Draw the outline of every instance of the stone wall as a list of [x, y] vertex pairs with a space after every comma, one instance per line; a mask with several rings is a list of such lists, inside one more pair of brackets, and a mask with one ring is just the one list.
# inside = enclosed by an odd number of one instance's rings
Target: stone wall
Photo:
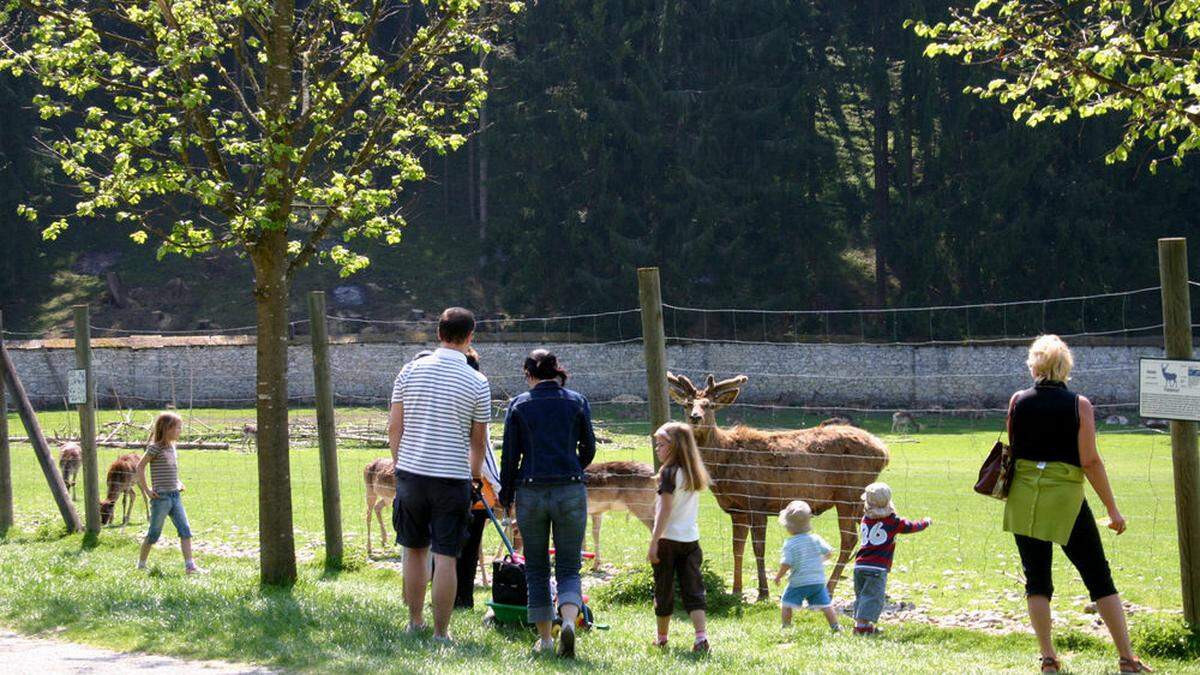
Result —
[[[699, 382], [710, 371], [719, 378], [745, 373], [750, 379], [739, 401], [762, 404], [896, 408], [1003, 408], [1011, 391], [1027, 385], [1024, 346], [940, 346], [928, 347], [810, 344], [750, 345], [726, 343], [674, 344], [667, 349], [670, 368]], [[161, 339], [155, 340], [103, 340], [94, 347], [94, 368], [103, 406], [147, 407], [173, 403], [177, 406], [252, 407], [255, 401], [254, 346], [248, 339]], [[640, 342], [614, 344], [550, 344], [572, 376], [569, 384], [597, 402], [627, 394], [645, 398], [646, 383]], [[332, 380], [341, 404], [386, 405], [396, 371], [423, 347], [383, 342], [344, 342], [331, 345]], [[1136, 402], [1138, 357], [1161, 355], [1161, 349], [1147, 346], [1083, 346], [1076, 348], [1073, 386], [1102, 405]], [[40, 406], [62, 406], [67, 371], [75, 362], [69, 342], [8, 342], [16, 368], [30, 397]], [[539, 345], [519, 341], [477, 344], [496, 398], [504, 399], [525, 389], [520, 370], [525, 353]], [[298, 404], [312, 400], [311, 346], [297, 343], [289, 348], [289, 394]]]

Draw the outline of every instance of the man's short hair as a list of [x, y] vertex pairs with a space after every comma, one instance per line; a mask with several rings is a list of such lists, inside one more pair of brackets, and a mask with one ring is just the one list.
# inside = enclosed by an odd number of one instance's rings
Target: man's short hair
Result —
[[450, 344], [463, 344], [475, 330], [475, 321], [473, 313], [467, 309], [459, 307], [452, 307], [444, 310], [439, 318], [438, 331], [439, 339]]

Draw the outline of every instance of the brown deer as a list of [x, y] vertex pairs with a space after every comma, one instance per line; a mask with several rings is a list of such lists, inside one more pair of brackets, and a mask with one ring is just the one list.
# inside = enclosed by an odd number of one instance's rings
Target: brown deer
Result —
[[747, 377], [739, 376], [719, 382], [710, 374], [703, 390], [698, 390], [687, 377], [668, 374], [672, 398], [685, 407], [703, 459], [714, 481], [712, 490], [719, 505], [733, 521], [734, 594], [742, 591], [742, 563], [747, 532], [751, 533], [757, 565], [759, 601], [769, 598], [764, 558], [767, 520], [795, 499], [807, 500], [814, 515], [836, 508], [840, 533], [839, 555], [827, 585], [832, 593], [857, 542], [858, 524], [862, 514], [861, 494], [865, 486], [875, 481], [888, 462], [888, 450], [881, 440], [860, 428], [846, 425], [829, 425], [792, 431], [764, 431], [743, 426], [721, 429], [716, 424], [716, 410], [734, 403]]
[[76, 488], [77, 478], [81, 465], [81, 448], [79, 444], [74, 442], [66, 442], [60, 446], [59, 468], [66, 488], [70, 491], [73, 499], [77, 499], [77, 492]]
[[601, 563], [600, 546], [601, 523], [604, 512], [624, 510], [631, 513], [649, 529], [653, 530], [656, 491], [655, 472], [650, 465], [633, 461], [615, 461], [590, 465], [585, 472], [588, 503], [588, 513], [592, 518], [593, 554], [593, 568], [598, 569]]
[[107, 498], [100, 502], [101, 523], [107, 526], [114, 518], [114, 508], [118, 496], [122, 501], [123, 517], [122, 526], [128, 524], [136, 499], [135, 486], [141, 491], [144, 504], [146, 504], [147, 522], [149, 518], [147, 495], [136, 482], [137, 468], [141, 458], [138, 454], [132, 453], [118, 457], [110, 466], [107, 473]]
[[388, 548], [387, 530], [382, 513], [384, 507], [391, 504], [395, 497], [396, 491], [394, 464], [390, 458], [380, 458], [369, 463], [364, 470], [364, 477], [366, 500], [367, 550], [368, 556], [372, 555], [371, 538], [371, 525], [373, 512], [378, 520], [381, 533], [381, 544], [384, 548]]

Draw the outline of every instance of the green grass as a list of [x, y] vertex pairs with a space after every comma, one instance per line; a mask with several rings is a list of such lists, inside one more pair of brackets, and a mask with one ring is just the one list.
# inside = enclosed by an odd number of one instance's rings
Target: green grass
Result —
[[[132, 572], [136, 543], [126, 538], [106, 538], [98, 548], [82, 550], [80, 535], [46, 541], [12, 537], [0, 546], [0, 598], [0, 621], [28, 633], [53, 631], [57, 637], [116, 648], [203, 658], [221, 658], [310, 671], [465, 672], [645, 672], [651, 670], [893, 672], [902, 664], [905, 672], [1029, 672], [1035, 648], [1031, 638], [1023, 635], [994, 636], [913, 624], [895, 626], [880, 640], [827, 635], [822, 618], [807, 613], [787, 632], [778, 627], [777, 609], [769, 604], [748, 605], [711, 618], [710, 631], [715, 650], [708, 659], [696, 659], [686, 650], [691, 633], [682, 619], [675, 622], [672, 648], [660, 653], [647, 647], [655, 629], [651, 610], [644, 606], [596, 606], [598, 617], [612, 628], [583, 635], [576, 664], [530, 658], [533, 634], [525, 629], [483, 627], [480, 610], [457, 612], [451, 626], [459, 645], [437, 651], [429, 642], [403, 635], [406, 613], [400, 601], [400, 577], [392, 571], [372, 569], [326, 576], [315, 563], [303, 566], [298, 584], [291, 591], [259, 591], [255, 561], [230, 558], [206, 558], [210, 575], [186, 578], [172, 559], [155, 563], [147, 575]], [[1110, 672], [1116, 659], [1100, 640], [1062, 631], [1060, 645], [1073, 672]], [[1194, 663], [1155, 659], [1159, 672], [1200, 672]], [[487, 594], [480, 589], [475, 596], [481, 603]]]
[[[302, 581], [291, 594], [260, 594], [256, 586], [257, 497], [255, 456], [237, 451], [180, 451], [181, 476], [188, 487], [184, 497], [204, 565], [216, 571], [202, 580], [182, 578], [170, 526], [152, 558], [161, 573], [129, 579], [137, 538], [145, 529], [140, 505], [129, 528], [106, 528], [99, 549], [80, 551], [79, 537], [49, 538], [61, 524], [28, 445], [13, 446], [13, 465], [18, 529], [50, 541], [18, 537], [0, 547], [0, 579], [22, 581], [0, 589], [0, 621], [30, 632], [64, 627], [67, 637], [119, 647], [266, 662], [287, 667], [349, 669], [420, 669], [429, 651], [398, 634], [405, 616], [398, 602], [399, 578], [390, 570], [371, 567], [329, 578], [320, 577], [321, 509], [317, 453], [309, 441], [297, 444], [292, 454], [292, 486], [298, 546], [307, 563]], [[929, 531], [901, 538], [888, 591], [893, 600], [913, 603], [922, 617], [894, 627], [885, 644], [826, 639], [815, 618], [787, 634], [778, 632], [775, 604], [750, 604], [712, 620], [718, 654], [699, 665], [682, 652], [652, 654], [643, 646], [653, 632], [650, 607], [616, 605], [597, 609], [613, 629], [588, 639], [586, 666], [624, 671], [681, 666], [846, 671], [893, 670], [899, 659], [914, 669], [1026, 670], [1035, 651], [1031, 638], [940, 627], [985, 611], [1020, 620], [1024, 612], [1015, 547], [1000, 529], [1000, 504], [970, 491], [980, 461], [995, 439], [1000, 420], [926, 419], [930, 426], [910, 439], [885, 434], [885, 419], [867, 419], [864, 424], [888, 441], [893, 459], [882, 477], [892, 485], [901, 515], [935, 519]], [[1160, 434], [1103, 432], [1099, 443], [1130, 530], [1119, 538], [1106, 531], [1103, 537], [1121, 594], [1139, 608], [1130, 621], [1136, 627], [1150, 615], [1176, 616], [1180, 601], [1169, 440]], [[1072, 650], [1071, 667], [1086, 671], [1111, 666], [1112, 650], [1092, 635], [1095, 616], [1083, 612], [1086, 591], [1061, 553], [1055, 559], [1057, 630]], [[461, 615], [454, 626], [465, 642], [438, 665], [493, 671], [529, 668], [526, 633], [483, 630], [476, 615]], [[364, 552], [362, 467], [385, 449], [344, 446], [340, 451], [343, 516], [348, 549], [356, 559]], [[603, 444], [597, 460], [649, 459], [648, 425], [618, 407], [598, 406], [598, 428], [613, 442]], [[606, 517], [602, 549], [606, 561], [623, 570], [643, 566], [648, 531], [636, 520], [615, 514]], [[701, 509], [702, 544], [709, 562], [728, 582], [732, 567], [730, 520], [708, 496]], [[254, 416], [249, 410], [182, 410], [195, 433], [238, 428]], [[791, 413], [738, 409], [742, 421], [769, 427], [797, 427], [818, 421]], [[385, 415], [371, 409], [338, 409], [339, 423], [370, 424], [381, 432]], [[41, 416], [46, 430], [70, 431], [77, 422], [73, 413], [53, 412]], [[784, 532], [773, 522], [768, 529], [766, 567], [774, 567]], [[836, 546], [836, 521], [825, 515], [816, 520], [817, 531]], [[753, 556], [743, 562], [747, 591], [755, 587]], [[490, 556], [499, 544], [490, 531], [483, 548]], [[102, 471], [118, 451], [101, 450]], [[293, 420], [312, 419], [312, 410], [294, 410]], [[842, 585], [835, 599], [851, 599], [849, 584]], [[9, 421], [12, 434], [21, 433], [15, 417]], [[101, 423], [115, 419], [115, 413], [103, 413]], [[213, 551], [252, 557], [219, 557]], [[143, 422], [152, 412], [136, 413]]]

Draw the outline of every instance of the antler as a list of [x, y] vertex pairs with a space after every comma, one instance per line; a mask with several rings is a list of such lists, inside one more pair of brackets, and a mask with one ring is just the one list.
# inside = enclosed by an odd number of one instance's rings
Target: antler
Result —
[[683, 393], [690, 397], [696, 397], [697, 391], [690, 379], [683, 375], [678, 375], [668, 372], [667, 377], [669, 384], [679, 390]]
[[741, 375], [717, 382], [712, 374], [708, 374], [706, 384], [705, 395], [711, 398], [726, 390], [740, 388], [744, 383], [748, 381], [748, 376]]

